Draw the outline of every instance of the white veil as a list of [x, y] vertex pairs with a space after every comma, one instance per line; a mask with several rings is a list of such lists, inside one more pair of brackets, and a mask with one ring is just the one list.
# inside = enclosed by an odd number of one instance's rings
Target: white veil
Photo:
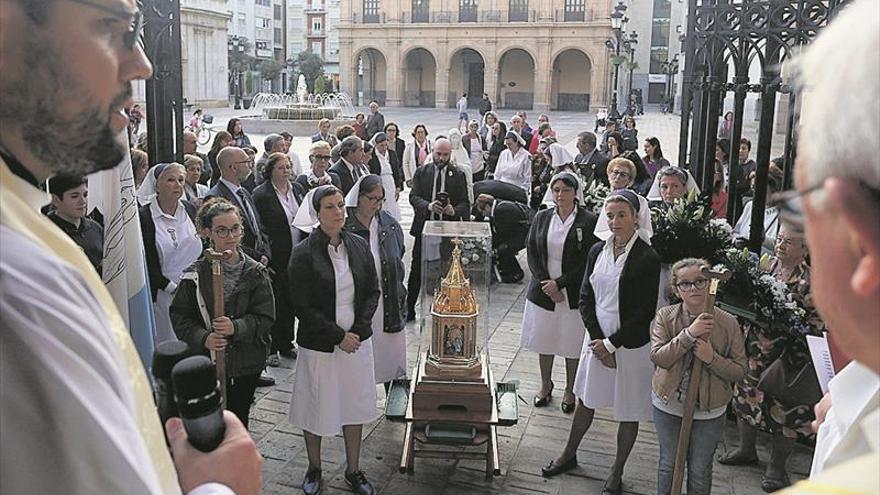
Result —
[[[645, 198], [631, 190], [619, 190], [609, 193], [609, 197], [618, 196], [622, 196], [637, 209], [636, 213], [638, 225], [637, 235], [650, 246], [653, 235], [653, 230], [649, 205]], [[604, 212], [598, 216], [597, 223], [593, 234], [604, 242], [613, 236], [609, 226], [607, 217]]]

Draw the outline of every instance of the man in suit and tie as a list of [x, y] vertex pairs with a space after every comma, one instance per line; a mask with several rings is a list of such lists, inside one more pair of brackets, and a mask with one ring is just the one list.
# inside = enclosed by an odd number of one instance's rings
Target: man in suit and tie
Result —
[[412, 260], [407, 289], [407, 321], [415, 321], [415, 305], [419, 296], [421, 280], [421, 255], [422, 235], [426, 221], [431, 220], [456, 221], [468, 221], [470, 216], [470, 206], [465, 175], [463, 171], [451, 163], [452, 144], [447, 138], [440, 138], [434, 142], [433, 161], [417, 168], [413, 176], [409, 198], [414, 214], [410, 233], [415, 239], [412, 255]]
[[608, 158], [597, 149], [597, 138], [594, 133], [587, 131], [583, 131], [577, 135], [577, 147], [579, 152], [575, 158], [575, 162], [578, 166], [578, 171], [587, 186], [595, 179], [607, 186], [609, 185], [607, 171]]
[[337, 137], [330, 132], [331, 122], [329, 118], [324, 118], [319, 121], [318, 128], [319, 132], [311, 136], [311, 142], [314, 143], [320, 141], [325, 141], [332, 147], [338, 143]]
[[530, 226], [529, 208], [526, 204], [515, 201], [510, 201], [496, 198], [489, 194], [479, 194], [475, 201], [474, 211], [476, 220], [489, 219], [492, 231], [492, 241], [494, 253], [494, 261], [498, 271], [498, 277], [502, 283], [517, 283], [523, 279], [524, 273], [516, 257], [518, 253], [526, 247], [526, 239]]
[[260, 220], [250, 193], [242, 187], [242, 182], [251, 174], [253, 165], [245, 151], [240, 148], [231, 146], [222, 149], [218, 154], [217, 161], [220, 168], [221, 176], [217, 184], [209, 190], [206, 199], [212, 197], [223, 197], [239, 207], [242, 213], [244, 221], [244, 235], [241, 246], [246, 254], [266, 266], [270, 258], [269, 245], [260, 227]]
[[364, 164], [366, 160], [364, 149], [364, 143], [359, 137], [351, 135], [343, 139], [340, 145], [340, 159], [328, 170], [340, 178], [341, 187], [343, 194], [347, 194], [357, 180], [363, 175], [369, 174], [369, 171]]

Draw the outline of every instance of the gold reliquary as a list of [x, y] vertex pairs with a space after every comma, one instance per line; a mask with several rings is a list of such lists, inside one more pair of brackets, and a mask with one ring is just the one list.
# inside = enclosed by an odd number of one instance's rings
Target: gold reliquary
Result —
[[460, 245], [461, 241], [453, 239], [454, 247], [449, 270], [434, 293], [431, 308], [431, 342], [426, 365], [426, 375], [442, 375], [462, 377], [479, 377], [481, 373], [480, 357], [477, 350], [477, 321], [479, 314], [479, 305], [473, 288], [463, 270]]

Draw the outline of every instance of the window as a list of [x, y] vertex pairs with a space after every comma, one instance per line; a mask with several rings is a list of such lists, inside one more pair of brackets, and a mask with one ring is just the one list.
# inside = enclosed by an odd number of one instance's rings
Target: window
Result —
[[256, 26], [259, 28], [271, 28], [272, 26], [272, 20], [267, 18], [257, 17], [256, 22]]
[[255, 46], [256, 50], [260, 51], [261, 50], [265, 50], [269, 49], [268, 42], [266, 41], [255, 41]]
[[652, 23], [651, 47], [664, 47], [669, 45], [669, 39], [670, 23], [669, 19], [661, 19], [655, 18]]
[[651, 47], [650, 52], [650, 61], [649, 74], [663, 74], [663, 62], [667, 61], [669, 57], [668, 48], [664, 46], [662, 47]]
[[282, 15], [282, 6], [280, 5], [274, 5], [274, 19], [279, 20], [281, 20], [283, 16]]
[[564, 20], [567, 22], [576, 22], [585, 20], [585, 0], [565, 0], [564, 9]]
[[653, 19], [662, 18], [669, 19], [671, 15], [671, 0], [654, 0], [653, 5]]
[[380, 0], [364, 0], [363, 7], [363, 18], [365, 23], [379, 23], [379, 18]]
[[323, 46], [322, 42], [318, 41], [312, 41], [308, 50], [322, 57], [323, 57]]
[[508, 22], [524, 22], [528, 21], [528, 0], [509, 0]]
[[271, 7], [271, 0], [255, 0], [255, 4], [258, 5], [267, 7]]
[[243, 30], [247, 27], [246, 26], [247, 21], [245, 16], [243, 14], [238, 20], [239, 27], [242, 31]]
[[429, 0], [412, 0], [412, 22], [429, 22]]
[[282, 30], [279, 28], [275, 28], [274, 31], [274, 40], [275, 44], [281, 44], [283, 43], [282, 34]]
[[476, 0], [459, 0], [459, 22], [477, 22], [477, 4]]

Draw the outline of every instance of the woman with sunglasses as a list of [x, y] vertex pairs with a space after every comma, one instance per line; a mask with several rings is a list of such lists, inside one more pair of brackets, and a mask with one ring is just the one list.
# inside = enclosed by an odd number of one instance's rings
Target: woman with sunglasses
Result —
[[718, 308], [706, 313], [705, 306], [708, 296], [709, 280], [702, 270], [711, 266], [703, 259], [687, 258], [674, 263], [671, 269], [670, 290], [681, 302], [660, 309], [651, 325], [651, 361], [656, 365], [652, 381], [652, 398], [654, 422], [660, 449], [657, 483], [657, 494], [670, 494], [681, 420], [684, 411], [691, 369], [696, 358], [703, 362], [700, 387], [694, 413], [687, 458], [687, 494], [708, 495], [711, 491], [713, 458], [716, 447], [723, 435], [727, 405], [733, 396], [733, 385], [745, 376], [747, 366], [741, 328], [734, 316]]
[[407, 374], [405, 329], [406, 311], [406, 289], [404, 285], [404, 271], [403, 258], [405, 250], [403, 232], [399, 224], [391, 214], [383, 209], [383, 204], [386, 199], [387, 189], [383, 187], [383, 180], [379, 175], [370, 174], [362, 177], [354, 185], [346, 197], [347, 218], [346, 229], [368, 241], [379, 280], [380, 295], [377, 308], [373, 315], [372, 324], [375, 382], [384, 384], [387, 393], [393, 380]]
[[[227, 409], [234, 412], [247, 429], [250, 409], [259, 377], [265, 366], [270, 343], [270, 332], [275, 320], [275, 307], [271, 281], [266, 267], [244, 253], [240, 247], [244, 230], [239, 209], [226, 199], [217, 197], [206, 201], [197, 213], [197, 226], [215, 251], [225, 254], [221, 263], [224, 279], [223, 291], [225, 315], [218, 316], [213, 313], [214, 290], [212, 280], [212, 259], [205, 254], [183, 273], [170, 309], [171, 320], [177, 337], [188, 344], [192, 351], [206, 355], [211, 351], [226, 350]], [[201, 312], [203, 306], [208, 312]]]
[[333, 185], [341, 189], [341, 183], [338, 175], [328, 170], [331, 162], [331, 148], [328, 142], [322, 141], [317, 141], [311, 145], [309, 153], [309, 159], [311, 166], [309, 171], [298, 176], [294, 181], [302, 187], [305, 193], [317, 187], [324, 185]]

